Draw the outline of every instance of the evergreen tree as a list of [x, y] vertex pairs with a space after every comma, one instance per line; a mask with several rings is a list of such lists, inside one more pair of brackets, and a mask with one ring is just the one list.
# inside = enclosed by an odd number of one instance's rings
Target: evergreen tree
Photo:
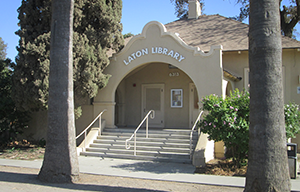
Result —
[[1, 60], [5, 60], [6, 58], [6, 56], [7, 52], [6, 54], [7, 43], [6, 45], [0, 36], [0, 58]]
[[0, 98], [0, 145], [3, 145], [15, 140], [18, 135], [22, 133], [25, 128], [27, 127], [29, 118], [28, 113], [24, 112], [21, 112], [16, 109], [15, 104], [11, 98], [12, 82], [12, 72], [11, 67], [15, 64], [9, 59], [4, 60], [0, 59], [0, 93], [1, 91]]
[[[73, 74], [75, 101], [77, 116], [80, 116], [80, 106], [86, 99], [95, 97], [99, 89], [103, 88], [107, 83], [109, 76], [102, 72], [109, 63], [107, 52], [110, 48], [117, 52], [121, 49], [123, 45], [121, 18], [122, 4], [122, 0], [75, 0], [74, 8], [73, 63]], [[47, 109], [48, 105], [49, 76], [50, 40], [51, 1], [52, 0], [22, 0], [22, 5], [18, 8], [19, 16], [19, 23], [20, 29], [15, 33], [20, 36], [18, 51], [18, 55], [16, 59], [17, 64], [15, 68], [14, 81], [14, 99], [20, 109], [25, 110], [36, 111], [42, 109]]]

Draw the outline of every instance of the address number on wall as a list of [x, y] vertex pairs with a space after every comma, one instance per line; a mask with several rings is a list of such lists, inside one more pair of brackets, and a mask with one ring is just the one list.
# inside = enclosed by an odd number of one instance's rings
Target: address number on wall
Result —
[[173, 72], [169, 73], [170, 78], [171, 77], [174, 77], [179, 76], [179, 72]]

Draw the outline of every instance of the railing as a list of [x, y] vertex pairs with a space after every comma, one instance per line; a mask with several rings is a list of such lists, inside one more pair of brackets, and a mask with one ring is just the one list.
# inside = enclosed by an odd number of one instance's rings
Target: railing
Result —
[[[130, 149], [131, 145], [127, 143], [129, 142], [127, 141], [130, 141], [134, 136], [134, 156], [136, 156], [136, 138], [137, 132], [144, 122], [146, 119], [146, 138], [148, 138], [148, 123], [149, 115], [152, 120], [153, 118], [154, 120], [155, 115], [155, 111], [154, 110], [150, 110], [145, 117], [141, 122], [134, 132], [130, 138], [125, 141], [125, 147], [126, 149]], [[151, 117], [150, 115], [152, 113]]]
[[98, 135], [101, 135], [101, 125], [102, 127], [101, 117], [104, 112], [108, 110], [104, 109], [102, 112], [101, 111], [97, 117], [95, 117], [95, 119], [86, 127], [88, 128], [85, 128], [77, 137], [76, 135], [76, 140], [81, 136], [84, 134], [84, 150], [85, 152], [86, 144], [86, 137], [87, 131], [99, 118], [99, 124]]
[[[192, 157], [192, 139], [194, 130], [197, 125], [197, 124], [200, 119], [202, 114], [203, 114], [203, 111], [201, 111], [198, 116], [192, 128], [190, 135], [190, 160]], [[200, 131], [198, 129], [198, 137], [200, 135]]]

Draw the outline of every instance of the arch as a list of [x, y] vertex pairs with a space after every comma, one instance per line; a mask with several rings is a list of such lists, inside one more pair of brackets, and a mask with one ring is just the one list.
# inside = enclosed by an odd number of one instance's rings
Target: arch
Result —
[[[205, 53], [197, 47], [192, 47], [188, 45], [174, 33], [168, 32], [167, 31], [163, 24], [153, 21], [145, 25], [141, 34], [136, 36], [131, 39], [121, 52], [114, 54], [110, 61], [110, 65], [105, 69], [104, 73], [112, 75], [107, 85], [104, 89], [100, 90], [98, 95], [94, 98], [94, 112], [95, 114], [102, 109], [106, 108], [109, 111], [104, 115], [108, 127], [114, 127], [114, 117], [115, 93], [118, 86], [125, 77], [133, 71], [141, 69], [149, 64], [158, 63], [170, 64], [176, 67], [185, 73], [194, 83], [198, 91], [201, 90], [201, 94], [198, 95], [199, 99], [207, 95], [214, 93], [221, 95], [222, 93], [222, 80], [223, 76], [221, 55], [222, 51], [222, 46], [212, 46], [209, 52]], [[206, 85], [209, 81], [209, 86]]]

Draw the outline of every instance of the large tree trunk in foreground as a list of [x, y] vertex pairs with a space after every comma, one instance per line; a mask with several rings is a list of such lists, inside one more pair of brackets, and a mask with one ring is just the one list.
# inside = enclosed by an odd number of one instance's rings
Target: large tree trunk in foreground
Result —
[[282, 53], [280, 27], [279, 0], [250, 0], [249, 40], [249, 55], [250, 77], [250, 130], [249, 153], [248, 171], [247, 171], [245, 191], [258, 192], [278, 191], [279, 192], [290, 191], [290, 185], [288, 165], [285, 130], [284, 115], [283, 88], [282, 79]]
[[78, 159], [76, 151], [75, 134], [74, 109], [73, 92], [73, 65], [72, 60], [73, 19], [74, 0], [53, 0], [52, 3], [51, 46], [50, 53], [50, 66], [49, 89], [49, 98], [48, 125], [46, 149], [43, 164], [39, 174], [39, 179], [43, 181], [61, 183], [68, 182], [72, 182], [78, 179], [79, 174]]

